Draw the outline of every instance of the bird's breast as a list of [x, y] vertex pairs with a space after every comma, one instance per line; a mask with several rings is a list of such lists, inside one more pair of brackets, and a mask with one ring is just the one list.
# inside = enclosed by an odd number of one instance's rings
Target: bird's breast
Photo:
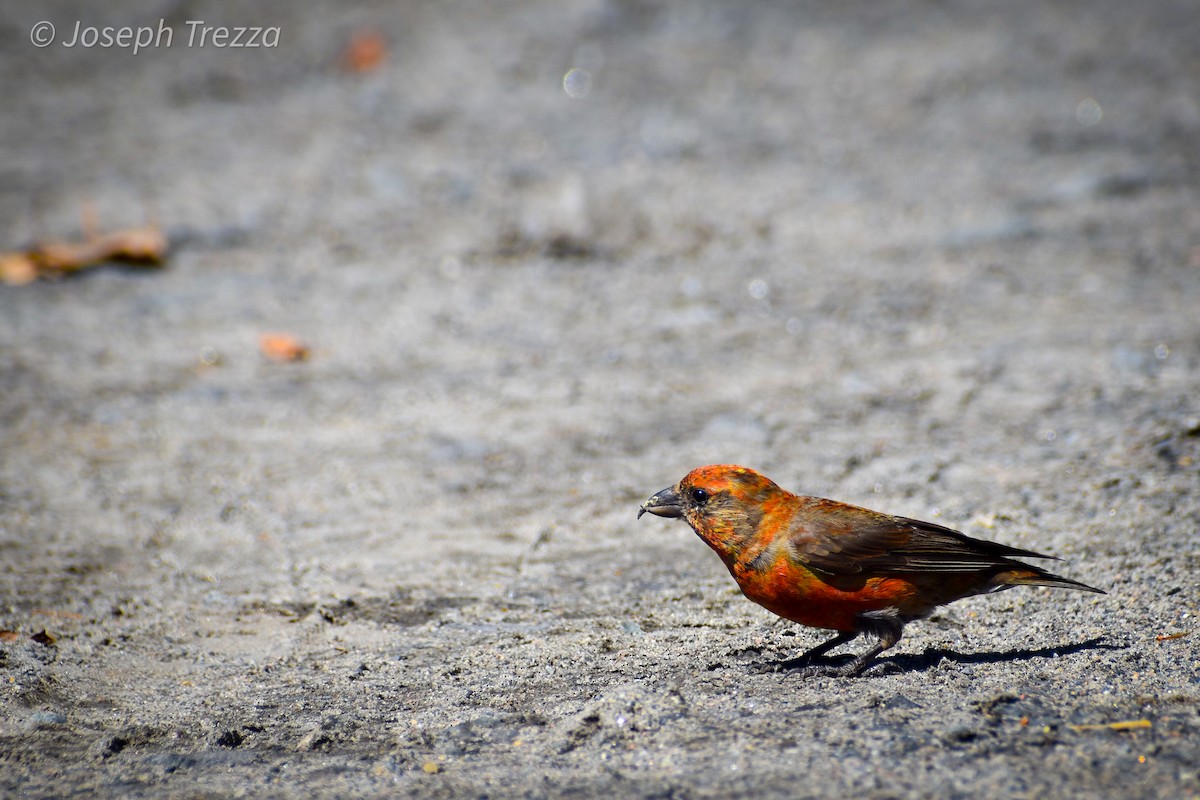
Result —
[[731, 573], [746, 597], [782, 617], [808, 626], [849, 632], [856, 629], [855, 615], [862, 612], [892, 607], [905, 608], [911, 604], [915, 589], [908, 581], [897, 577], [832, 576], [816, 573], [780, 553], [776, 558], [767, 558], [766, 554], [730, 565]]

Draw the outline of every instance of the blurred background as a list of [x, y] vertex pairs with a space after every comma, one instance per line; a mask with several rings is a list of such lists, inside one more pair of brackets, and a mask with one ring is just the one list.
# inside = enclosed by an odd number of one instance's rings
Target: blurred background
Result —
[[[920, 517], [1073, 560], [1065, 575], [1122, 590], [1120, 603], [1059, 614], [1031, 593], [1027, 648], [1049, 636], [1175, 632], [1196, 610], [1200, 357], [1200, 17], [1193, 2], [664, 3], [623, 0], [568, 2], [221, 3], [199, 1], [7, 4], [0, 8], [0, 247], [6, 258], [0, 294], [0, 600], [4, 626], [25, 637], [48, 624], [62, 651], [54, 666], [31, 658], [20, 668], [132, 710], [161, 697], [163, 719], [237, 702], [239, 669], [328, 653], [324, 618], [348, 625], [392, 673], [399, 647], [410, 665], [490, 658], [497, 645], [481, 632], [546, 636], [532, 660], [583, 654], [542, 688], [586, 685], [605, 651], [588, 631], [637, 632], [695, 623], [701, 638], [637, 640], [669, 670], [723, 643], [702, 638], [705, 614], [765, 626], [685, 526], [634, 520], [639, 502], [703, 462], [743, 462], [792, 489]], [[369, 702], [356, 736], [407, 742]], [[1118, 760], [1044, 780], [1128, 780]], [[209, 677], [200, 698], [146, 660]], [[1090, 677], [1089, 692], [1116, 691], [1127, 664]], [[579, 700], [535, 693], [554, 719]], [[456, 720], [437, 691], [420, 714]], [[150, 232], [152, 263], [127, 263]], [[972, 649], [934, 626], [933, 645]], [[45, 696], [19, 696], [10, 708], [46, 708]], [[101, 746], [62, 734], [66, 754]], [[975, 649], [1004, 647], [979, 625]], [[99, 710], [81, 726], [112, 733]], [[1188, 677], [1162, 673], [1164, 694]], [[1161, 767], [1164, 792], [1183, 774]], [[160, 719], [149, 743], [176, 729]], [[260, 694], [283, 690], [261, 675]]]
[[[1184, 413], [1196, 354], [1198, 62], [1196, 16], [1185, 4], [1144, 9], [1037, 3], [1001, 9], [954, 2], [895, 8], [814, 4], [488, 3], [349, 4], [332, 14], [292, 3], [241, 6], [205, 2], [8, 8], [3, 22], [4, 172], [0, 209], [8, 250], [151, 225], [170, 239], [165, 270], [98, 269], [77, 279], [3, 289], [6, 450], [16, 496], [95, 494], [111, 509], [118, 541], [131, 534], [121, 504], [137, 503], [140, 534], [153, 537], [195, 512], [205, 541], [212, 512], [253, 504], [274, 536], [301, 518], [335, 536], [396, 536], [395, 505], [410, 507], [433, 538], [456, 526], [541, 529], [544, 492], [580, 491], [599, 508], [634, 503], [702, 461], [745, 461], [812, 489], [924, 493], [926, 463], [1030, 461], [1030, 447], [1072, 461], [1071, 438], [1097, 432], [1054, 416], [1119, 403], [1150, 380], [1183, 381], [1154, 401], [1161, 414]], [[313, 351], [306, 363], [282, 367], [258, 353], [260, 335], [280, 331]], [[153, 30], [154, 42], [139, 49], [101, 44], [105, 27]], [[49, 45], [34, 47], [36, 21], [55, 26]], [[910, 512], [938, 505], [921, 495]]]

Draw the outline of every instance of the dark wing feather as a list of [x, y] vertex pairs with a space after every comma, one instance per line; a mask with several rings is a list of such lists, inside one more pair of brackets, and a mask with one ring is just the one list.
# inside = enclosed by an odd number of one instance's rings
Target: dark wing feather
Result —
[[1053, 558], [1034, 552], [973, 538], [936, 524], [883, 514], [826, 500], [814, 500], [813, 514], [799, 514], [787, 536], [792, 557], [811, 569], [837, 575], [937, 572], [955, 573], [974, 572], [1018, 564], [1009, 560], [1014, 557], [1037, 558]]

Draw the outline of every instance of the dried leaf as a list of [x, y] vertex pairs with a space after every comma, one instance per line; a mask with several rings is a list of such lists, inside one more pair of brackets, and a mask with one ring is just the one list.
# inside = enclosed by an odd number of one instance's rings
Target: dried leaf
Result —
[[343, 62], [346, 69], [351, 72], [362, 73], [373, 71], [379, 67], [386, 59], [388, 50], [386, 41], [382, 35], [376, 31], [367, 29], [358, 32], [352, 37], [345, 51]]
[[20, 638], [20, 634], [15, 631], [4, 629], [6, 630], [0, 630], [0, 641], [7, 642], [12, 642], [16, 641]]
[[1140, 719], [1101, 724], [1093, 724], [1071, 725], [1067, 726], [1072, 730], [1078, 732], [1094, 730], [1108, 730], [1121, 731], [1128, 730], [1143, 729], [1152, 727], [1151, 721], [1147, 719]]
[[149, 225], [144, 227], [125, 229], [99, 235], [90, 234], [81, 241], [52, 241], [40, 243], [26, 251], [0, 254], [0, 281], [14, 285], [26, 284], [38, 278], [51, 278], [73, 273], [94, 265], [110, 261], [122, 261], [154, 266], [159, 265], [165, 260], [169, 246], [166, 235], [157, 226]]
[[45, 609], [35, 609], [31, 612], [36, 615], [40, 615], [76, 620], [83, 620], [83, 615], [76, 612]]
[[293, 362], [308, 359], [311, 350], [302, 342], [289, 334], [281, 333], [267, 333], [260, 336], [259, 342], [260, 350], [264, 356], [274, 361], [287, 362]]
[[58, 640], [44, 629], [38, 633], [32, 635], [32, 640], [40, 644], [47, 646], [53, 646]]
[[11, 285], [24, 285], [36, 280], [38, 276], [38, 268], [28, 253], [19, 252], [0, 253], [0, 282]]
[[38, 245], [28, 253], [38, 265], [40, 272], [73, 272], [98, 263], [115, 260], [154, 265], [160, 264], [165, 258], [168, 246], [165, 234], [155, 226], [121, 230], [89, 238], [81, 242], [46, 242]]

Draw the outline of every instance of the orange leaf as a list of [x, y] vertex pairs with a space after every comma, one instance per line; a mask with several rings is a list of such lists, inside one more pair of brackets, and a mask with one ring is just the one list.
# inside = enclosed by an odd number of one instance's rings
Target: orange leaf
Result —
[[375, 70], [386, 60], [388, 47], [384, 37], [375, 30], [361, 30], [354, 35], [347, 46], [343, 59], [346, 69], [352, 72], [363, 73]]
[[261, 335], [259, 341], [260, 350], [264, 356], [272, 360], [282, 362], [293, 362], [308, 359], [311, 350], [302, 342], [295, 337], [284, 333], [267, 333]]

